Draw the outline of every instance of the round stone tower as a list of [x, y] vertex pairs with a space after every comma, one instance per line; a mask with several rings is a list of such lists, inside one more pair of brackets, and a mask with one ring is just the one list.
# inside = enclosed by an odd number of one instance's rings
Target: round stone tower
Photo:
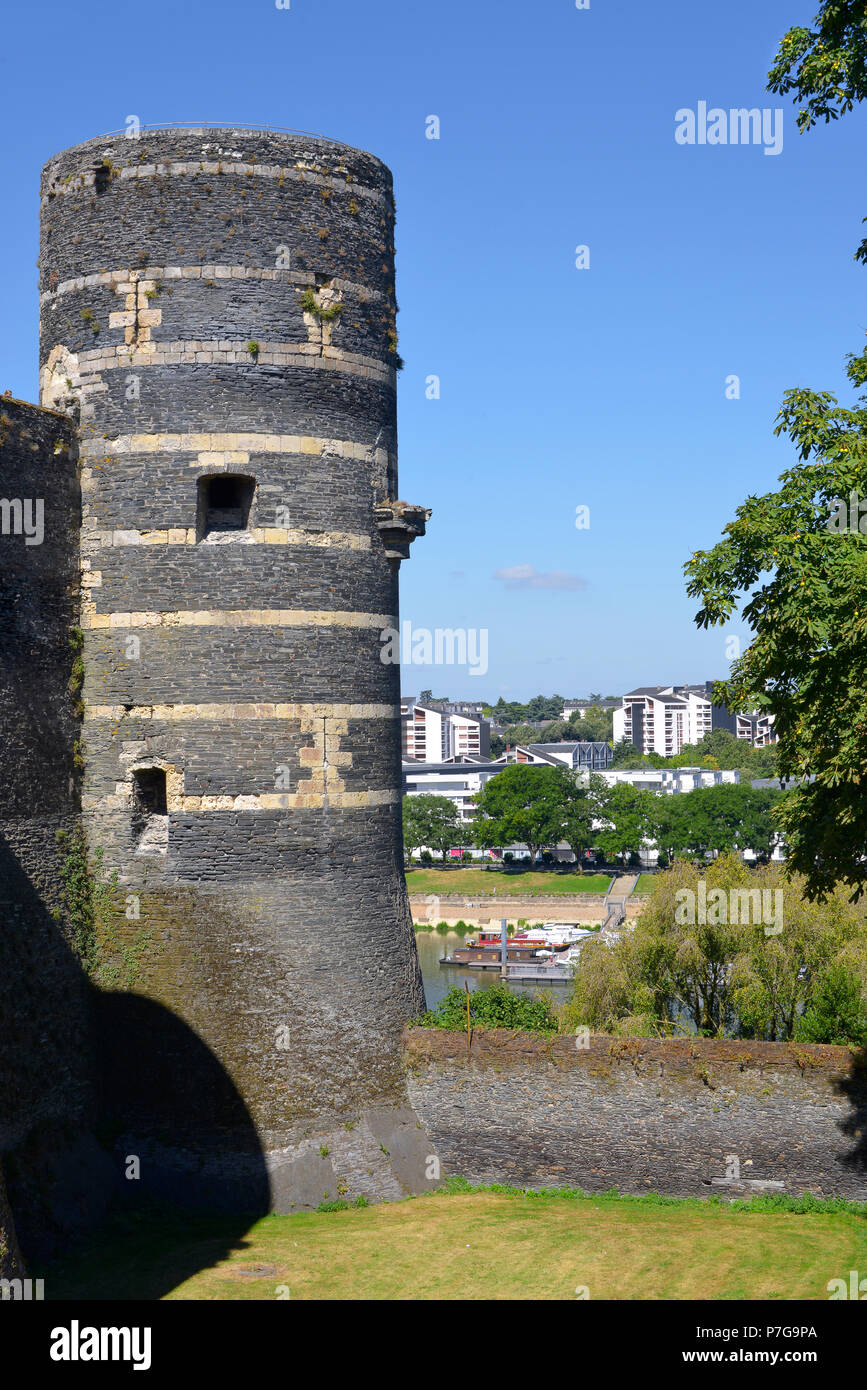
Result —
[[[106, 888], [98, 982], [157, 1001], [178, 1016], [218, 1059], [252, 1117], [278, 1210], [320, 1202], [325, 1194], [388, 1196], [425, 1185], [426, 1141], [406, 1103], [400, 1059], [400, 1029], [425, 1004], [402, 873], [399, 667], [382, 661], [384, 629], [398, 629], [398, 564], [430, 513], [397, 500], [394, 209], [391, 174], [375, 157], [336, 143], [298, 135], [233, 129], [181, 129], [99, 138], [57, 154], [42, 171], [41, 402], [81, 417], [84, 814], [92, 854], [101, 849]], [[141, 1177], [176, 1196], [208, 1193], [209, 1174], [236, 1180], [243, 1201], [249, 1127], [162, 1039], [126, 1024], [108, 1044], [109, 1093], [126, 1095], [114, 1122], [120, 1152], [141, 1156]]]

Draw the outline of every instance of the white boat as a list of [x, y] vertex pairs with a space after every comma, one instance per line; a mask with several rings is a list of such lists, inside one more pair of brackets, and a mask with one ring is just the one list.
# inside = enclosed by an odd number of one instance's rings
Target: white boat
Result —
[[521, 933], [521, 939], [530, 942], [538, 941], [540, 946], [549, 949], [558, 949], [578, 943], [594, 933], [591, 929], [579, 927], [576, 923], [548, 923], [541, 927], [532, 929]]
[[566, 950], [555, 951], [544, 949], [536, 952], [536, 958], [543, 963], [547, 961], [566, 964], [575, 961], [580, 953], [583, 941], [587, 937], [596, 933], [585, 932], [582, 940], [571, 944]]

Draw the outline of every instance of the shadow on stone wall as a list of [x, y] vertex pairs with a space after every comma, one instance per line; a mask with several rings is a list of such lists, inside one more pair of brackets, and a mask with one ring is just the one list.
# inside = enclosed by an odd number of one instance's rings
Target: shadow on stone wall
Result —
[[856, 1172], [867, 1172], [867, 1049], [859, 1049], [853, 1056], [850, 1072], [837, 1083], [838, 1092], [846, 1098], [851, 1109], [849, 1114], [841, 1121], [839, 1126], [842, 1133], [855, 1141], [853, 1148], [843, 1156], [841, 1161]]
[[[32, 1275], [116, 1218], [153, 1221], [174, 1212], [176, 1220], [159, 1224], [176, 1237], [141, 1269], [141, 1286], [128, 1296], [156, 1299], [198, 1270], [195, 1246], [183, 1243], [184, 1214], [220, 1215], [204, 1257], [206, 1266], [239, 1246], [250, 1224], [269, 1209], [269, 1179], [257, 1134], [239, 1093], [218, 1060], [185, 1023], [158, 1003], [130, 994], [99, 991], [91, 984], [8, 838], [0, 832], [0, 1167], [6, 1183], [7, 1215], [0, 1203], [0, 1244], [14, 1252], [16, 1239], [28, 1272]], [[57, 848], [43, 844], [47, 878], [55, 873]], [[104, 1282], [104, 1270], [93, 1269], [94, 1289]], [[35, 847], [31, 842], [25, 854], [30, 865]], [[45, 837], [44, 822], [33, 833]]]

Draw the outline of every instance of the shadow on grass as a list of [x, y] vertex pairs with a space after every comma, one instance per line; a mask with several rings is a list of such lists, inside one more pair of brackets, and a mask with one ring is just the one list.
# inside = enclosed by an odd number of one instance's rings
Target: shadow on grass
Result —
[[158, 1299], [197, 1272], [241, 1248], [250, 1225], [270, 1209], [269, 1173], [254, 1124], [234, 1083], [213, 1052], [182, 1019], [158, 1003], [136, 994], [99, 990], [91, 982], [33, 884], [32, 872], [11, 840], [0, 833], [0, 1059], [0, 1174], [5, 1180], [6, 1201], [0, 1203], [0, 1249], [10, 1273], [46, 1278], [46, 1298], [58, 1297], [63, 1287], [75, 1289], [65, 1297]]
[[244, 1234], [262, 1215], [253, 1211], [244, 1218], [234, 1215], [192, 1215], [185, 1209], [156, 1204], [135, 1214], [115, 1213], [71, 1254], [48, 1263], [37, 1272], [44, 1278], [47, 1301], [86, 1300], [160, 1300], [195, 1275], [219, 1265], [232, 1253], [248, 1247]]

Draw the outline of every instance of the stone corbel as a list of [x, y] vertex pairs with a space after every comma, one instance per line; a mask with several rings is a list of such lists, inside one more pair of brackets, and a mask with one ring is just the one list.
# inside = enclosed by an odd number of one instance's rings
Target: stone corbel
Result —
[[426, 524], [432, 514], [430, 509], [398, 500], [383, 503], [376, 506], [374, 510], [375, 522], [384, 543], [387, 558], [398, 565], [401, 560], [409, 557], [409, 547], [415, 539], [425, 534]]

